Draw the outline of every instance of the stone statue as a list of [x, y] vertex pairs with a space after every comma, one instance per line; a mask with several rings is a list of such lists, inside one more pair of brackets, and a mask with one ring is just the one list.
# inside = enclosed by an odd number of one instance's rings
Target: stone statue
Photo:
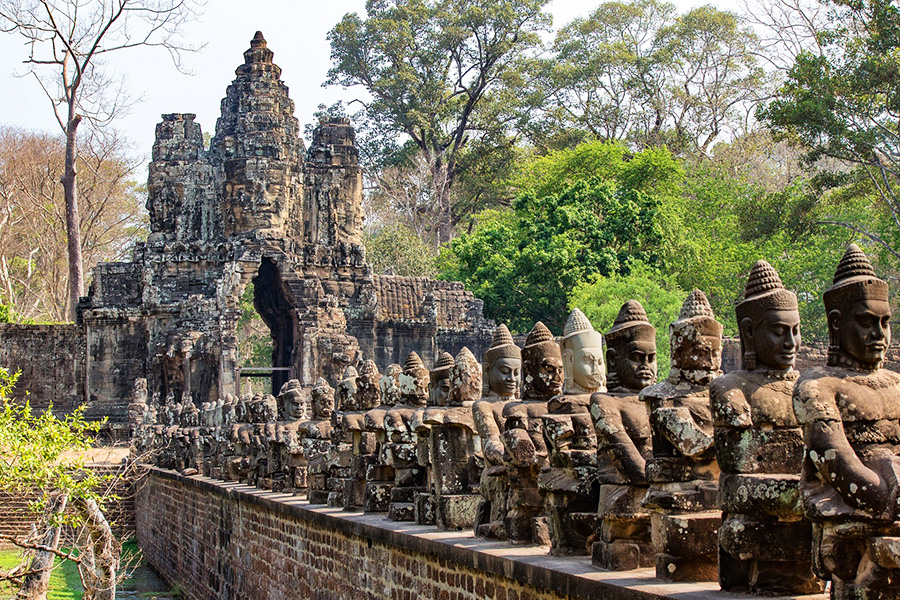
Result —
[[389, 458], [395, 477], [388, 514], [388, 519], [396, 521], [414, 521], [414, 502], [416, 494], [426, 490], [425, 469], [419, 465], [416, 450], [417, 437], [410, 425], [410, 418], [418, 408], [427, 404], [429, 381], [429, 373], [422, 360], [416, 352], [410, 352], [399, 377], [401, 401], [387, 412], [385, 419], [386, 436], [389, 441]]
[[736, 308], [741, 343], [743, 368], [716, 379], [710, 386], [710, 400], [714, 418], [717, 461], [721, 470], [719, 481], [719, 504], [723, 514], [723, 523], [719, 530], [719, 581], [723, 590], [774, 595], [791, 595], [821, 592], [824, 584], [813, 575], [810, 559], [811, 526], [803, 517], [800, 505], [799, 476], [802, 457], [803, 437], [793, 413], [791, 395], [798, 375], [793, 366], [800, 343], [800, 320], [796, 296], [784, 288], [776, 271], [765, 261], [760, 260], [751, 269], [742, 300]]
[[390, 364], [379, 380], [381, 404], [367, 411], [364, 418], [366, 430], [375, 436], [375, 451], [367, 468], [364, 512], [388, 512], [390, 503], [390, 493], [394, 486], [395, 473], [390, 463], [389, 450], [389, 440], [387, 440], [384, 420], [389, 410], [400, 401], [399, 378], [402, 368], [399, 364]]
[[600, 495], [598, 509], [599, 528], [597, 533], [598, 541], [592, 545], [592, 563], [604, 569], [623, 570], [651, 567], [655, 564], [655, 554], [651, 541], [650, 512], [641, 505], [647, 491], [646, 462], [652, 456], [651, 433], [648, 411], [639, 397], [641, 390], [655, 383], [657, 376], [656, 345], [656, 329], [649, 321], [642, 305], [633, 299], [623, 304], [606, 337], [609, 391], [592, 394], [590, 408], [598, 440], [598, 462], [613, 469], [600, 469]]
[[307, 464], [302, 451], [300, 428], [309, 419], [308, 410], [308, 399], [298, 379], [291, 379], [283, 385], [278, 397], [283, 417], [276, 425], [276, 435], [272, 442], [278, 461], [278, 471], [284, 475], [277, 478], [278, 482], [272, 486], [274, 490], [297, 494], [306, 492], [308, 479]]
[[313, 418], [304, 424], [302, 446], [308, 465], [309, 478], [308, 483], [308, 499], [311, 504], [327, 504], [330, 492], [334, 491], [329, 484], [330, 474], [330, 463], [329, 456], [332, 445], [332, 420], [334, 416], [335, 402], [334, 390], [324, 378], [318, 378], [312, 391]]
[[426, 410], [436, 407], [446, 407], [449, 396], [450, 388], [449, 380], [450, 370], [454, 363], [454, 357], [446, 352], [441, 352], [437, 358], [429, 376], [429, 394], [427, 406], [417, 408], [410, 418], [410, 426], [417, 436], [416, 445], [417, 463], [425, 470], [425, 491], [418, 493], [415, 497], [415, 505], [414, 510], [416, 523], [423, 525], [436, 525], [435, 502], [435, 495], [432, 469], [433, 465], [430, 445], [431, 423], [427, 422], [425, 418]]
[[887, 283], [877, 277], [866, 255], [852, 243], [839, 263], [832, 286], [823, 293], [830, 338], [827, 365], [803, 373], [793, 391], [794, 412], [803, 429], [805, 445], [800, 484], [804, 509], [813, 526], [812, 564], [818, 576], [832, 581], [833, 600], [900, 598], [900, 525], [898, 521], [900, 480], [900, 375], [882, 368], [882, 363], [891, 338], [890, 323], [891, 313]]
[[477, 511], [475, 525], [476, 536], [502, 539], [506, 538], [504, 521], [507, 510], [508, 479], [504, 462], [504, 448], [502, 434], [504, 429], [503, 410], [506, 403], [514, 399], [519, 391], [521, 367], [521, 350], [516, 346], [506, 325], [502, 324], [494, 329], [491, 347], [485, 352], [483, 359], [483, 398], [474, 403], [472, 408], [474, 420], [482, 444], [483, 464], [480, 488], [482, 499]]
[[595, 330], [583, 312], [576, 308], [569, 315], [560, 344], [564, 368], [564, 392], [549, 399], [548, 414], [544, 416], [544, 433], [548, 446], [550, 466], [542, 471], [539, 481], [547, 516], [552, 555], [588, 554], [588, 539], [595, 529], [599, 494], [597, 442], [589, 410], [591, 394], [605, 390], [605, 371], [601, 334]]
[[364, 379], [352, 365], [346, 369], [342, 380], [338, 385], [339, 405], [340, 415], [336, 417], [333, 438], [338, 435], [337, 445], [332, 445], [332, 453], [338, 454], [336, 468], [341, 469], [341, 475], [347, 475], [339, 478], [340, 494], [335, 494], [333, 506], [341, 506], [346, 510], [357, 510], [363, 508], [365, 491], [365, 477], [368, 458], [375, 450], [375, 436], [366, 431], [364, 419], [367, 409], [362, 406], [363, 398], [368, 402], [376, 401], [380, 393], [377, 380], [373, 381], [373, 377], [378, 374], [373, 361], [366, 361], [361, 368], [366, 372]]
[[528, 335], [522, 352], [523, 366], [523, 399], [508, 402], [503, 408], [505, 460], [509, 480], [508, 509], [505, 521], [505, 527], [508, 541], [515, 542], [549, 544], [546, 519], [543, 515], [543, 501], [538, 488], [538, 476], [542, 468], [548, 466], [548, 453], [543, 431], [543, 417], [547, 412], [547, 401], [563, 391], [563, 363], [560, 349], [549, 329], [541, 322], [537, 322]]
[[642, 389], [640, 396], [648, 409], [652, 434], [653, 456], [646, 463], [646, 473], [650, 488], [644, 503], [652, 512], [651, 523], [658, 578], [669, 581], [695, 581], [716, 580], [717, 531], [720, 524], [720, 514], [717, 508], [716, 495], [719, 470], [715, 456], [712, 418], [709, 401], [709, 385], [720, 373], [722, 337], [722, 325], [716, 321], [704, 292], [694, 289], [684, 303], [677, 319], [669, 328], [671, 343], [671, 370], [667, 380]]
[[444, 352], [432, 372], [432, 399], [443, 403], [425, 409], [423, 419], [429, 434], [428, 444], [430, 468], [430, 487], [434, 495], [435, 522], [440, 529], [468, 529], [474, 525], [475, 515], [481, 497], [477, 492], [479, 477], [475, 462], [477, 435], [472, 410], [473, 403], [481, 397], [482, 385], [481, 367], [469, 349], [464, 346], [455, 358]]

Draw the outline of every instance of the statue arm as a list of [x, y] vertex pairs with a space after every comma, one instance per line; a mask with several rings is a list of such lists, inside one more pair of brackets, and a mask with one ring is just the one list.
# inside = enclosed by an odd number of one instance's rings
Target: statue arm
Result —
[[895, 518], [896, 490], [876, 472], [865, 466], [855, 452], [846, 437], [841, 421], [819, 420], [804, 425], [804, 438], [808, 457], [816, 467], [818, 472], [840, 495], [849, 506], [872, 513], [877, 516], [885, 515], [891, 518]]
[[663, 407], [655, 409], [657, 424], [664, 436], [683, 454], [690, 457], [697, 456], [709, 449], [714, 444], [714, 437], [700, 428], [692, 416], [688, 408], [684, 406], [677, 407]]
[[501, 436], [501, 432], [490, 406], [486, 406], [482, 403], [477, 403], [472, 407], [473, 415], [477, 431], [481, 438], [483, 455], [489, 464], [496, 465], [503, 463], [504, 447]]
[[592, 406], [595, 426], [600, 443], [600, 447], [606, 447], [610, 453], [617, 469], [629, 482], [636, 483], [646, 482], [646, 475], [645, 471], [646, 461], [627, 432], [620, 414], [616, 412], [596, 410], [596, 406]]
[[744, 429], [752, 426], [751, 407], [743, 392], [739, 388], [725, 389], [720, 385], [722, 379], [716, 379], [710, 386], [710, 404], [715, 422], [728, 427]]

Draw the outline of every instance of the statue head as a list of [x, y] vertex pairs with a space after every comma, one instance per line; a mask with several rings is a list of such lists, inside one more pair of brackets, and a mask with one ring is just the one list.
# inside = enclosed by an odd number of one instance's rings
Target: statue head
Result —
[[454, 359], [452, 355], [446, 352], [442, 352], [438, 357], [430, 374], [430, 385], [429, 390], [430, 394], [429, 403], [434, 406], [447, 406], [450, 393], [450, 371], [454, 363]]
[[396, 405], [400, 400], [399, 377], [402, 372], [402, 368], [399, 364], [393, 363], [387, 367], [385, 372], [379, 380], [379, 387], [381, 391], [381, 400], [384, 405]]
[[570, 313], [565, 326], [563, 336], [560, 343], [563, 359], [565, 379], [564, 393], [575, 394], [591, 393], [605, 390], [605, 367], [602, 346], [602, 335], [594, 329], [590, 322], [580, 309], [576, 308]]
[[357, 403], [360, 410], [367, 410], [375, 407], [379, 405], [381, 400], [381, 391], [380, 384], [381, 376], [374, 361], [370, 359], [365, 361], [361, 366], [357, 380]]
[[475, 357], [467, 347], [463, 347], [457, 355], [449, 374], [449, 378], [451, 387], [450, 404], [456, 406], [461, 406], [468, 402], [474, 402], [482, 396], [482, 369]]
[[338, 408], [342, 411], [351, 411], [358, 410], [357, 401], [357, 384], [358, 374], [356, 370], [353, 366], [349, 366], [345, 369], [342, 380], [338, 384], [337, 388], [338, 402]]
[[824, 292], [824, 302], [827, 314], [830, 341], [828, 352], [828, 364], [834, 366], [841, 364], [857, 364], [868, 369], [876, 369], [880, 367], [891, 339], [890, 323], [891, 313], [888, 298], [888, 286], [886, 282], [876, 277], [873, 267], [867, 257], [856, 244], [851, 244], [840, 261], [832, 285]]
[[547, 400], [563, 391], [563, 362], [560, 348], [549, 329], [540, 321], [533, 326], [527, 337], [522, 353], [523, 364], [524, 398], [534, 400]]
[[429, 373], [422, 360], [416, 352], [411, 352], [408, 356], [404, 365], [403, 370], [399, 377], [399, 384], [401, 399], [404, 403], [412, 405], [426, 405], [428, 396], [429, 378]]
[[717, 372], [721, 364], [722, 334], [723, 326], [715, 318], [710, 304], [705, 294], [700, 290], [694, 289], [683, 303], [677, 320], [670, 325], [669, 330], [671, 341], [671, 366], [684, 371], [696, 371]]
[[317, 380], [312, 390], [312, 400], [314, 416], [317, 419], [329, 419], [333, 413], [335, 405], [334, 390], [325, 379], [320, 377]]
[[637, 391], [655, 383], [657, 375], [656, 340], [656, 329], [650, 322], [642, 305], [637, 300], [628, 300], [621, 308], [610, 330], [606, 335], [607, 348], [606, 355], [609, 371], [609, 388], [621, 387]]
[[258, 407], [258, 423], [267, 423], [277, 421], [278, 413], [278, 403], [275, 397], [270, 394], [268, 394], [261, 398]]
[[777, 272], [767, 261], [760, 260], [751, 269], [742, 300], [736, 307], [736, 315], [739, 328], [743, 368], [750, 371], [763, 368], [779, 371], [788, 371], [793, 367], [800, 343], [800, 319], [796, 294], [785, 289]]
[[303, 420], [307, 418], [307, 399], [300, 383], [297, 379], [291, 379], [284, 384], [281, 389], [278, 398], [284, 419], [290, 421]]
[[483, 377], [484, 395], [489, 396], [493, 395], [503, 398], [513, 398], [518, 394], [521, 371], [521, 350], [516, 346], [506, 325], [502, 324], [494, 329], [491, 347], [484, 354]]

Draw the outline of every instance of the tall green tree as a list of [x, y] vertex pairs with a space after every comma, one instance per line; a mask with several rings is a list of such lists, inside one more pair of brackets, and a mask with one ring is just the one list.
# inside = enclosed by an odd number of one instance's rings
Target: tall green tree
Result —
[[[806, 162], [818, 166], [819, 202], [810, 219], [812, 223], [836, 225], [847, 229], [875, 244], [895, 261], [900, 260], [900, 202], [898, 184], [900, 172], [900, 72], [900, 8], [890, 0], [835, 0], [821, 3], [829, 8], [828, 29], [819, 32], [817, 48], [805, 50], [798, 55], [775, 99], [760, 110], [760, 116], [775, 134], [804, 147]], [[869, 209], [854, 219], [840, 213], [850, 208], [841, 200], [866, 203]]]
[[[670, 249], [669, 241], [673, 238], [665, 208], [667, 191], [675, 188], [683, 173], [667, 150], [649, 149], [626, 161], [620, 144], [595, 142], [570, 151], [561, 151], [534, 161], [517, 180], [521, 193], [510, 211], [493, 211], [477, 216], [480, 222], [471, 235], [463, 235], [452, 241], [442, 254], [443, 276], [460, 280], [485, 302], [486, 315], [507, 323], [512, 329], [524, 331], [539, 319], [552, 328], [561, 329], [568, 313], [569, 296], [576, 287], [597, 275], [629, 274], [633, 260], [652, 266], [664, 266]], [[608, 168], [594, 171], [587, 165], [580, 175], [565, 168], [574, 162], [585, 165], [606, 164]]]
[[[539, 33], [549, 25], [549, 17], [542, 9], [549, 0], [367, 0], [365, 18], [355, 13], [347, 14], [329, 33], [333, 65], [326, 84], [362, 87], [366, 93], [361, 114], [371, 133], [398, 145], [407, 141], [420, 152], [429, 169], [437, 206], [437, 243], [448, 241], [461, 214], [454, 210], [452, 192], [465, 165], [465, 151], [477, 140], [495, 142], [505, 139], [504, 128], [517, 117], [498, 96], [508, 77], [515, 77], [515, 62], [540, 45]], [[507, 93], [503, 99], [516, 98], [522, 94]], [[391, 142], [381, 146], [391, 149]]]
[[628, 140], [640, 148], [664, 143], [677, 152], [706, 154], [714, 142], [747, 126], [748, 112], [761, 93], [765, 75], [755, 59], [760, 47], [755, 33], [736, 15], [707, 5], [677, 16], [674, 5], [657, 0], [605, 1], [590, 16], [573, 20], [558, 33], [553, 47], [554, 55], [542, 63], [541, 78], [550, 91], [545, 128], [583, 131], [593, 138]]

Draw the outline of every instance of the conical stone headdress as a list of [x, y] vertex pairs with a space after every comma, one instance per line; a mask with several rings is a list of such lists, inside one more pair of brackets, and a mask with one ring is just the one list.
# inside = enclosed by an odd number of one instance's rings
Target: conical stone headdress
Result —
[[824, 302], [827, 313], [835, 309], [844, 310], [851, 304], [860, 300], [879, 300], [888, 301], [888, 284], [876, 276], [873, 268], [868, 258], [856, 244], [850, 244], [837, 267], [832, 286], [824, 292]]
[[704, 326], [708, 327], [713, 333], [717, 332], [721, 336], [723, 329], [723, 325], [716, 320], [712, 308], [705, 293], [698, 289], [693, 289], [684, 302], [679, 313], [677, 320], [671, 324], [671, 330], [674, 335], [684, 329], [689, 327]]
[[574, 308], [570, 314], [565, 325], [562, 338], [560, 345], [565, 348], [567, 342], [576, 336], [583, 336], [589, 338], [591, 342], [584, 344], [599, 347], [602, 345], [602, 335], [594, 329], [590, 321], [579, 308]]
[[454, 357], [447, 352], [442, 352], [435, 363], [433, 368], [430, 373], [430, 378], [432, 383], [449, 377], [449, 370], [454, 364]]
[[796, 295], [792, 292], [785, 289], [779, 276], [775, 269], [766, 260], [760, 260], [755, 263], [749, 274], [742, 300], [736, 307], [736, 317], [739, 324], [745, 318], [749, 318], [755, 322], [768, 310], [797, 310], [798, 306]]
[[613, 345], [618, 341], [627, 339], [630, 340], [641, 334], [654, 337], [656, 332], [655, 327], [651, 324], [641, 303], [632, 299], [625, 302], [622, 306], [614, 322], [612, 327], [606, 335], [608, 345]]
[[485, 368], [489, 370], [499, 358], [512, 358], [521, 359], [521, 350], [516, 346], [506, 324], [501, 324], [493, 330], [493, 339], [490, 349], [485, 352], [484, 357]]

